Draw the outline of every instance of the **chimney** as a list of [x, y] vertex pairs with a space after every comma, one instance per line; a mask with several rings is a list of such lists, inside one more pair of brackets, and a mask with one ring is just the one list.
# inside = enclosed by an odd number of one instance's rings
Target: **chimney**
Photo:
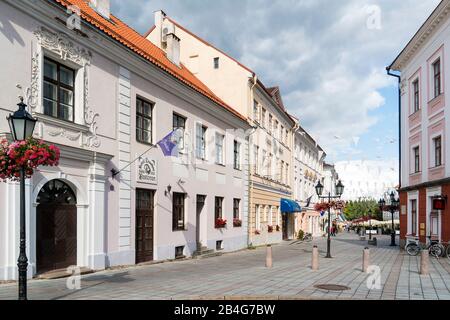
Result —
[[155, 11], [154, 14], [155, 25], [157, 28], [161, 28], [165, 17], [167, 16], [165, 12], [161, 10], [157, 11]]
[[92, 8], [100, 15], [107, 19], [110, 19], [110, 0], [89, 0], [89, 3]]
[[169, 33], [171, 34], [167, 34], [167, 45], [166, 50], [167, 54], [167, 58], [175, 64], [175, 65], [180, 66], [180, 39], [173, 33]]

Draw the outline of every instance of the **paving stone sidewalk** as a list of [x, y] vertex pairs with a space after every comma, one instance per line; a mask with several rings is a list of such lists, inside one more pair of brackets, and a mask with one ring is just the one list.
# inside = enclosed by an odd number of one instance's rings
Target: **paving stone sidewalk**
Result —
[[[212, 258], [199, 260], [190, 260], [104, 271], [82, 277], [80, 290], [69, 290], [66, 285], [67, 279], [51, 280], [33, 280], [29, 282], [29, 299], [35, 300], [60, 299], [87, 299], [91, 300], [106, 299], [122, 300], [145, 299], [237, 299], [241, 298], [254, 299], [319, 299], [418, 300], [450, 300], [450, 263], [446, 258], [438, 259], [430, 258], [430, 276], [419, 276], [420, 257], [409, 257], [397, 247], [389, 247], [389, 237], [378, 236], [378, 247], [371, 247], [371, 264], [379, 267], [381, 277], [379, 288], [369, 289], [367, 283], [368, 278], [375, 275], [361, 272], [363, 248], [367, 246], [367, 241], [360, 241], [355, 234], [341, 234], [332, 239], [332, 259], [325, 259], [326, 239], [317, 239], [310, 243], [288, 242], [273, 247], [274, 265], [272, 269], [265, 268], [265, 248], [243, 251]], [[17, 299], [17, 285], [13, 283], [0, 285], [0, 299]], [[318, 245], [320, 254], [320, 270], [315, 272], [311, 270], [311, 254], [313, 244]], [[334, 284], [348, 286], [349, 290], [339, 292], [316, 289], [314, 286], [320, 284]]]

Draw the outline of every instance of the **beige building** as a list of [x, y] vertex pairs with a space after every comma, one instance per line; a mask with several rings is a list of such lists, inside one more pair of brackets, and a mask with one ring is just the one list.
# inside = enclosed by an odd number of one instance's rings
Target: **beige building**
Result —
[[315, 190], [315, 187], [318, 181], [324, 179], [324, 162], [327, 155], [311, 135], [306, 132], [298, 123], [296, 129], [293, 134], [294, 139], [293, 160], [294, 165], [293, 176], [294, 183], [293, 196], [294, 200], [301, 204], [302, 210], [302, 214], [297, 214], [295, 226], [296, 234], [300, 230], [311, 234], [315, 237], [322, 235], [322, 218], [319, 212], [314, 210], [314, 206], [319, 200]]
[[221, 99], [245, 117], [254, 128], [250, 133], [250, 144], [249, 153], [246, 158], [250, 167], [249, 196], [246, 204], [249, 209], [249, 244], [257, 245], [278, 242], [284, 239], [290, 239], [294, 237], [295, 214], [282, 212], [280, 203], [282, 199], [289, 201], [292, 197], [292, 148], [293, 144], [292, 133], [295, 123], [284, 108], [279, 88], [266, 88], [252, 70], [200, 38], [170, 18], [163, 11], [157, 11], [155, 15], [155, 25], [148, 31], [147, 38], [161, 49], [172, 48], [168, 55], [180, 60], [182, 64], [186, 66]]

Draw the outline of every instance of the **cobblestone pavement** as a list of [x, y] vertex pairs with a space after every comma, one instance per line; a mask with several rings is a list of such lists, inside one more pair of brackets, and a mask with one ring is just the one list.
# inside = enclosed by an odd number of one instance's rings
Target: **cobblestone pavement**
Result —
[[[389, 247], [389, 237], [379, 236], [378, 247], [371, 247], [371, 264], [379, 267], [381, 271], [381, 288], [369, 290], [367, 280], [371, 275], [362, 272], [362, 253], [368, 242], [359, 240], [355, 234], [342, 234], [332, 240], [332, 259], [325, 259], [326, 239], [319, 239], [309, 243], [288, 242], [273, 247], [274, 264], [272, 269], [265, 268], [265, 248], [238, 252], [201, 260], [190, 260], [104, 271], [82, 277], [80, 290], [69, 290], [66, 285], [67, 279], [51, 280], [33, 280], [29, 282], [29, 299], [161, 299], [236, 299], [243, 298], [262, 299], [388, 299], [413, 300], [417, 299], [450, 300], [450, 264], [448, 260], [430, 258], [430, 276], [420, 276], [418, 272], [420, 261], [419, 257], [409, 257], [397, 248]], [[15, 299], [17, 295], [17, 284], [0, 284], [0, 299]], [[311, 255], [313, 243], [318, 245], [320, 254], [320, 270], [315, 272], [311, 270]], [[320, 290], [313, 287], [319, 284], [335, 284], [347, 286], [349, 290], [338, 292]]]

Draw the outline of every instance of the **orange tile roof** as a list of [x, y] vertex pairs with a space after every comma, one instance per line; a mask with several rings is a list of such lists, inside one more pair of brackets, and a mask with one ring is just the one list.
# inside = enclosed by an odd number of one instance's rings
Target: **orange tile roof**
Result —
[[79, 7], [81, 18], [90, 23], [108, 35], [165, 71], [192, 88], [226, 109], [243, 120], [247, 119], [219, 98], [203, 83], [197, 78], [182, 64], [178, 67], [170, 61], [162, 50], [141, 35], [129, 26], [113, 15], [110, 15], [110, 20], [106, 19], [100, 15], [89, 5], [87, 0], [53, 0], [67, 8], [73, 5]]

